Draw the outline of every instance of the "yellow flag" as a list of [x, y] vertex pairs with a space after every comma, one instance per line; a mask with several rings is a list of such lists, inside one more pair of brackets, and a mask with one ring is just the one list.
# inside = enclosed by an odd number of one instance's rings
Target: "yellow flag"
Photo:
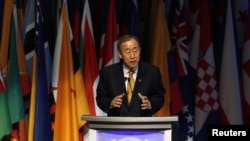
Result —
[[163, 84], [166, 90], [167, 90], [165, 96], [165, 101], [163, 107], [153, 116], [168, 116], [170, 115], [169, 106], [170, 96], [169, 89], [170, 91], [169, 84], [169, 80], [167, 54], [168, 50], [170, 50], [171, 46], [169, 33], [167, 24], [163, 9], [163, 5], [162, 0], [158, 0], [157, 4], [155, 20], [154, 25], [155, 28], [153, 29], [152, 34], [154, 35], [152, 39], [152, 43], [151, 50], [152, 53], [150, 58], [150, 62], [155, 65], [159, 67], [160, 71], [162, 76]]
[[[61, 15], [58, 28], [58, 31], [54, 57], [53, 67], [57, 66], [59, 68], [55, 68], [59, 73], [52, 73], [52, 75], [58, 75], [57, 86], [56, 104], [55, 119], [54, 130], [54, 134], [53, 141], [79, 141], [78, 130], [87, 122], [81, 120], [81, 116], [86, 114], [90, 114], [83, 81], [81, 72], [79, 67], [74, 66], [73, 52], [71, 44], [71, 32], [68, 19], [67, 14], [66, 4], [64, 2], [62, 9]], [[57, 78], [54, 76], [52, 76], [53, 78]]]

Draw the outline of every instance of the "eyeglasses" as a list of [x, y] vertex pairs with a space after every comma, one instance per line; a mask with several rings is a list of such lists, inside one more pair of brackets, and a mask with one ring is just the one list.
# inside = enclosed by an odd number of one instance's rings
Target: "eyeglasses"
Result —
[[138, 55], [139, 51], [140, 51], [139, 48], [135, 48], [131, 50], [126, 50], [123, 52], [127, 55], [131, 55], [131, 53], [134, 55]]

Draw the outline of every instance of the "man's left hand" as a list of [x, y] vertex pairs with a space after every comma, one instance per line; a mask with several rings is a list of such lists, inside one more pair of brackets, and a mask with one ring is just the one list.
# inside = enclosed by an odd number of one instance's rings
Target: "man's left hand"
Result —
[[142, 110], [151, 109], [151, 104], [147, 97], [148, 96], [144, 96], [140, 93], [138, 93], [138, 95], [142, 102], [141, 107]]

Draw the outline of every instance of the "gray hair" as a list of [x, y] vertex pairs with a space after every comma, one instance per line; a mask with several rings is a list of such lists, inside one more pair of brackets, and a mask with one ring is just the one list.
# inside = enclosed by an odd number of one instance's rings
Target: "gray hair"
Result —
[[139, 40], [135, 35], [127, 34], [122, 36], [121, 36], [118, 41], [117, 44], [117, 49], [119, 52], [121, 48], [121, 44], [124, 42], [128, 41], [132, 39], [135, 39], [137, 42], [140, 48], [141, 46], [140, 45], [140, 41]]

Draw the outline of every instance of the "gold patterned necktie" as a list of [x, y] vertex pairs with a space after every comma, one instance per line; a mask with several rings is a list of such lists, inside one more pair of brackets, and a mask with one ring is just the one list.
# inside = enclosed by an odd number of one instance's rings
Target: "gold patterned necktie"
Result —
[[134, 87], [134, 83], [133, 72], [134, 74], [133, 70], [129, 70], [129, 78], [127, 84], [127, 95], [128, 103], [130, 104], [132, 96], [132, 94]]

